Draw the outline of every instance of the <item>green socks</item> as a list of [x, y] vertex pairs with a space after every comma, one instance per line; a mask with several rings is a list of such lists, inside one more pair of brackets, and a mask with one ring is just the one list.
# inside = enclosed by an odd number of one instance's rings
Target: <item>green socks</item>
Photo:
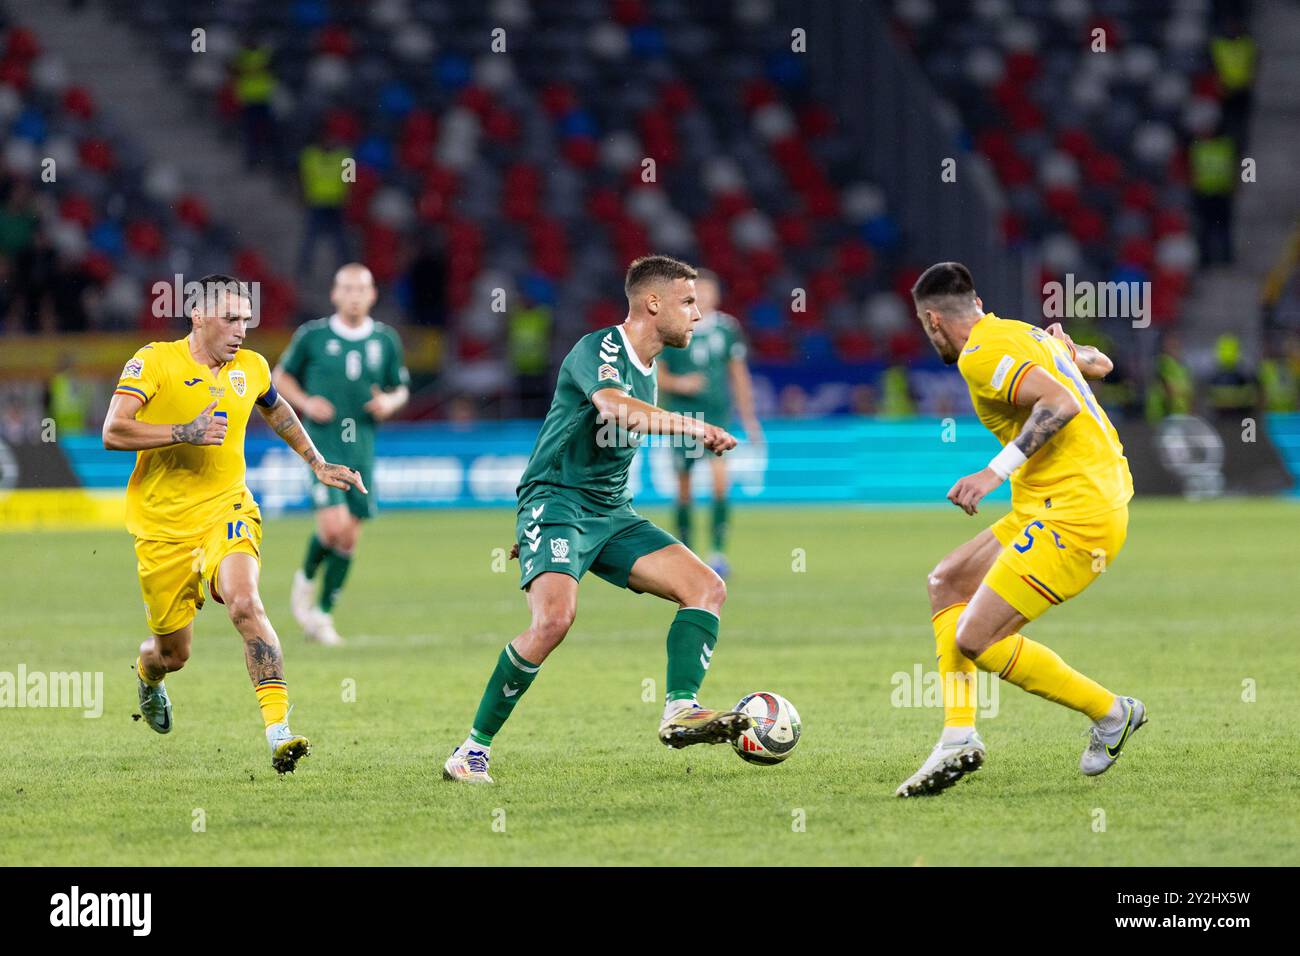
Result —
[[323, 584], [320, 597], [320, 610], [327, 612], [331, 612], [346, 577], [352, 561], [351, 555], [345, 555], [331, 549], [326, 551], [324, 559], [324, 568]]
[[313, 579], [322, 561], [330, 549], [325, 547], [314, 532], [310, 540], [303, 566], [303, 572], [308, 579]]
[[719, 618], [711, 612], [698, 608], [683, 608], [678, 611], [669, 630], [667, 640], [667, 700], [692, 699], [696, 697], [711, 660], [718, 636]]
[[715, 499], [712, 508], [712, 528], [713, 550], [718, 553], [725, 551], [725, 541], [729, 507], [728, 499]]
[[507, 644], [499, 657], [476, 712], [470, 738], [484, 746], [490, 746], [493, 738], [500, 730], [523, 694], [535, 679], [540, 666], [526, 660], [516, 652], [511, 644]]
[[678, 534], [678, 538], [686, 547], [690, 548], [691, 524], [691, 505], [679, 503], [676, 508], [676, 522]]

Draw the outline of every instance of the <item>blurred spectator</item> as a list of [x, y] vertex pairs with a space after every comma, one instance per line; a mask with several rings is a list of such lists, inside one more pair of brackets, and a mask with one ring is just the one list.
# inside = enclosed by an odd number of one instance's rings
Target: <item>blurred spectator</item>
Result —
[[458, 425], [466, 425], [473, 424], [478, 418], [477, 409], [474, 402], [466, 395], [457, 395], [450, 400], [447, 409], [447, 419], [450, 423]]
[[1170, 415], [1191, 413], [1194, 392], [1192, 375], [1182, 360], [1181, 343], [1177, 335], [1170, 333], [1164, 337], [1162, 353], [1156, 358], [1154, 375], [1147, 389], [1146, 414], [1148, 421], [1154, 424]]
[[1228, 19], [1225, 29], [1210, 41], [1210, 50], [1217, 77], [1224, 94], [1221, 104], [1225, 132], [1232, 137], [1241, 151], [1247, 148], [1257, 55], [1257, 49], [1253, 38], [1246, 34], [1240, 17]]
[[0, 420], [0, 437], [8, 444], [22, 444], [36, 439], [39, 428], [38, 420], [26, 407], [22, 399], [17, 395], [11, 395], [5, 403], [3, 416]]
[[779, 394], [778, 403], [781, 416], [795, 418], [807, 415], [808, 397], [805, 391], [801, 386], [792, 383], [783, 387]]
[[1259, 387], [1256, 378], [1243, 368], [1240, 343], [1235, 335], [1226, 334], [1220, 336], [1216, 344], [1217, 369], [1209, 381], [1208, 398], [1212, 410], [1222, 416], [1233, 418], [1253, 412], [1259, 404]]
[[65, 354], [60, 362], [59, 368], [49, 381], [46, 399], [47, 414], [54, 421], [57, 434], [79, 433], [85, 430], [87, 421], [89, 398], [87, 386], [76, 374], [74, 357], [70, 354]]
[[549, 384], [550, 351], [553, 322], [552, 309], [547, 305], [533, 300], [522, 290], [516, 297], [521, 304], [509, 313], [507, 329], [508, 355], [512, 372], [515, 377], [518, 402], [518, 413], [524, 417], [541, 416], [545, 414], [550, 401]]
[[1259, 379], [1265, 410], [1272, 412], [1292, 412], [1300, 408], [1300, 336], [1290, 334], [1283, 336], [1265, 335], [1265, 353], [1259, 367]]
[[877, 414], [876, 390], [872, 385], [863, 383], [853, 386], [850, 393], [850, 404], [853, 415], [872, 416]]
[[410, 262], [407, 271], [410, 317], [415, 324], [442, 327], [447, 325], [447, 271], [443, 240], [439, 232], [433, 229], [422, 232], [417, 254]]
[[297, 270], [298, 278], [308, 277], [314, 266], [316, 242], [327, 238], [333, 241], [337, 261], [331, 267], [340, 266], [351, 259], [345, 228], [343, 210], [348, 185], [343, 178], [343, 164], [349, 157], [340, 140], [330, 133], [318, 143], [305, 147], [300, 156], [299, 170], [304, 202], [307, 208]]
[[245, 143], [245, 161], [248, 169], [253, 169], [268, 157], [272, 164], [278, 166], [278, 133], [271, 107], [271, 101], [276, 89], [276, 82], [271, 66], [273, 51], [269, 45], [250, 38], [231, 60], [234, 98], [239, 105]]
[[1197, 231], [1202, 265], [1233, 262], [1232, 227], [1232, 202], [1237, 176], [1237, 150], [1232, 138], [1221, 132], [1217, 135], [1198, 137], [1190, 146], [1191, 175], [1197, 221]]
[[910, 417], [916, 413], [906, 367], [899, 365], [888, 368], [883, 374], [881, 380], [882, 398], [879, 411], [880, 417], [891, 418]]

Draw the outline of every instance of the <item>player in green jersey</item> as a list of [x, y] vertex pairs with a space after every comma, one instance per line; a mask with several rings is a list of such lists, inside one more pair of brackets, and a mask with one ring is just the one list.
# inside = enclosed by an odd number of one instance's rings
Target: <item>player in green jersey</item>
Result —
[[[370, 270], [353, 262], [337, 270], [330, 298], [337, 311], [330, 317], [307, 322], [297, 330], [274, 371], [273, 380], [280, 393], [302, 414], [305, 426], [322, 454], [359, 472], [368, 488], [373, 486], [375, 424], [391, 417], [407, 403], [409, 375], [404, 365], [402, 342], [394, 329], [369, 317], [377, 295]], [[317, 522], [302, 568], [295, 574], [290, 600], [294, 614], [309, 639], [333, 646], [343, 643], [333, 624], [332, 611], [354, 556], [362, 522], [375, 515], [374, 497], [336, 489], [317, 482], [312, 488]], [[314, 577], [322, 566], [324, 571], [318, 596]]]
[[[696, 287], [701, 317], [688, 348], [665, 350], [659, 369], [659, 383], [666, 396], [666, 409], [702, 416], [706, 421], [730, 423], [733, 403], [746, 432], [746, 439], [752, 443], [762, 442], [762, 432], [754, 412], [752, 382], [746, 361], [747, 348], [737, 319], [719, 310], [720, 288], [716, 274], [700, 269]], [[724, 553], [728, 521], [730, 484], [726, 460], [716, 456], [711, 460], [713, 493], [712, 518], [712, 553], [708, 564], [724, 579], [730, 571]], [[698, 448], [682, 447], [673, 449], [678, 478], [677, 519], [678, 538], [689, 547], [691, 543], [692, 499], [692, 467], [701, 455]]]
[[648, 256], [633, 261], [624, 280], [630, 313], [622, 324], [596, 331], [580, 339], [561, 365], [553, 400], [517, 489], [516, 543], [511, 556], [518, 556], [532, 623], [502, 651], [481, 698], [469, 736], [446, 760], [444, 777], [461, 782], [492, 783], [488, 770], [491, 743], [551, 653], [565, 637], [575, 618], [579, 580], [588, 569], [615, 585], [675, 602], [679, 608], [668, 632], [666, 702], [658, 737], [670, 747], [731, 741], [753, 723], [747, 715], [703, 709], [695, 698], [713, 656], [726, 589], [722, 579], [681, 543], [632, 510], [628, 478], [641, 436], [654, 434], [694, 440], [718, 456], [736, 446], [733, 436], [700, 418], [658, 409], [655, 358], [667, 347], [685, 348], [700, 317], [695, 298], [695, 269], [667, 256]]

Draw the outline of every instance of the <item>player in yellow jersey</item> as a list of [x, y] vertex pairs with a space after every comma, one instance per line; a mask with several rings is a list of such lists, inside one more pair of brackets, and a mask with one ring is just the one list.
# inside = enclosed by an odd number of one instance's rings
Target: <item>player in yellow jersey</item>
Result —
[[941, 560], [928, 580], [939, 668], [944, 683], [945, 730], [925, 763], [895, 791], [902, 797], [938, 793], [982, 765], [987, 751], [975, 728], [975, 675], [977, 668], [1086, 715], [1094, 722], [1079, 767], [1087, 775], [1101, 774], [1114, 763], [1131, 734], [1147, 720], [1141, 700], [1115, 694], [1070, 667], [1050, 649], [1020, 634], [1021, 628], [1050, 608], [1081, 593], [1114, 561], [1125, 541], [1132, 481], [1118, 435], [1083, 378], [1104, 377], [1113, 363], [1093, 347], [1076, 347], [1058, 323], [1047, 330], [985, 312], [968, 269], [956, 262], [934, 264], [921, 275], [912, 291], [918, 316], [932, 345], [947, 364], [956, 364], [967, 384], [978, 418], [1005, 446], [985, 469], [957, 481], [947, 498], [972, 516], [983, 498], [1009, 477], [1012, 483], [1012, 512]]
[[366, 491], [357, 472], [323, 460], [292, 409], [273, 387], [267, 362], [260, 354], [241, 348], [253, 313], [247, 287], [228, 276], [214, 275], [199, 280], [203, 295], [190, 314], [193, 329], [185, 339], [144, 345], [125, 365], [102, 428], [105, 448], [138, 452], [127, 490], [126, 527], [135, 537], [137, 565], [151, 637], [142, 643], [136, 665], [141, 713], [152, 729], [164, 735], [172, 730], [172, 706], [163, 682], [166, 674], [181, 669], [189, 658], [195, 615], [204, 602], [202, 587], [225, 608], [243, 639], [246, 661], [263, 717], [275, 770], [289, 773], [310, 750], [309, 741], [289, 730], [287, 689], [280, 645], [259, 597], [261, 522], [258, 506], [245, 483], [244, 439], [247, 422], [255, 406], [275, 432], [309, 463], [321, 483]]

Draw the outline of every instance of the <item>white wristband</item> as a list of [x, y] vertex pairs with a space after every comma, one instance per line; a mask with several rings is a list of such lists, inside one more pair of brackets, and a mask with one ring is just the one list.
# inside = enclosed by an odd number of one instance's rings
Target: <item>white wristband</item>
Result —
[[989, 463], [987, 467], [1004, 480], [1029, 460], [1015, 443], [1011, 441]]

